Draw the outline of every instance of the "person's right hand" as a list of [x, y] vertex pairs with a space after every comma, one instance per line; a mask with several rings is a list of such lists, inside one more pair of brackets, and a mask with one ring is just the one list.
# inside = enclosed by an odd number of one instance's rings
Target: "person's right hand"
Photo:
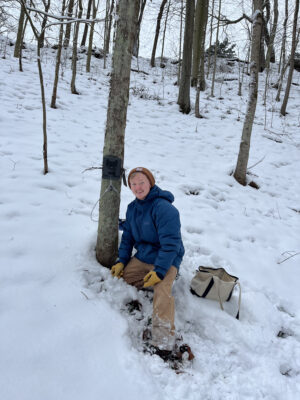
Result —
[[122, 273], [124, 268], [124, 264], [120, 262], [111, 267], [111, 273], [113, 277], [118, 277], [119, 279], [122, 275]]

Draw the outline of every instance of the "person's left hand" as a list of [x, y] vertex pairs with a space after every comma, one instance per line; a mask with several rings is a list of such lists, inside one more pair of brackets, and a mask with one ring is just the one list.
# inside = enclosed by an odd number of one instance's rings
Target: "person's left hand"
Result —
[[157, 276], [156, 272], [152, 271], [151, 270], [144, 278], [144, 286], [142, 287], [146, 288], [152, 286], [153, 286], [161, 281], [161, 279]]

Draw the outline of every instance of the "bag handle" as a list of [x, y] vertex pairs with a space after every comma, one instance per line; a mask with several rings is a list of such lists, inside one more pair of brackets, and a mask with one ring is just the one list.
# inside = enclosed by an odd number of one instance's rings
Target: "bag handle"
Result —
[[[238, 309], [237, 313], [235, 318], [239, 320], [240, 309], [241, 303], [241, 286], [239, 281], [237, 281], [236, 280], [235, 285], [238, 285], [239, 289]], [[219, 300], [220, 307], [224, 312], [224, 309], [220, 294], [220, 289], [219, 291], [220, 283], [219, 285], [220, 281], [218, 278], [216, 280], [214, 276], [214, 281], [217, 287], [218, 298]]]

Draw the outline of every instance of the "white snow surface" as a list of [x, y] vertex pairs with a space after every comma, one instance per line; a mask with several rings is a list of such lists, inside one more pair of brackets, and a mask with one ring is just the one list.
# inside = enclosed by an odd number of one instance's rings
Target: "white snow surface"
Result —
[[[0, 165], [1, 172], [0, 211], [1, 224], [0, 237], [1, 263], [0, 280], [0, 399], [7, 400], [181, 399], [222, 400], [246, 399], [295, 400], [300, 398], [300, 254], [300, 188], [299, 74], [295, 70], [291, 94], [285, 119], [279, 116], [280, 103], [275, 103], [276, 90], [270, 89], [266, 109], [262, 104], [264, 74], [260, 74], [260, 90], [251, 143], [249, 178], [259, 184], [259, 190], [238, 184], [231, 175], [236, 163], [247, 100], [247, 75], [244, 80], [242, 97], [237, 96], [237, 80], [223, 82], [223, 78], [237, 78], [237, 69], [220, 66], [215, 98], [209, 98], [211, 80], [207, 80], [208, 88], [200, 100], [202, 119], [179, 113], [177, 103], [176, 66], [168, 64], [166, 69], [150, 69], [148, 60], [139, 59], [139, 67], [150, 75], [132, 72], [125, 142], [125, 169], [143, 165], [152, 171], [160, 188], [173, 192], [181, 217], [183, 241], [186, 251], [180, 270], [180, 276], [173, 288], [176, 304], [176, 329], [195, 354], [193, 362], [186, 361], [179, 375], [158, 357], [143, 353], [142, 334], [145, 322], [151, 314], [151, 294], [139, 291], [110, 276], [110, 271], [97, 263], [94, 250], [97, 232], [97, 212], [102, 170], [88, 168], [101, 166], [109, 86], [109, 69], [103, 70], [103, 61], [94, 59], [92, 73], [86, 74], [84, 69], [85, 55], [80, 55], [76, 86], [81, 95], [70, 94], [70, 60], [66, 57], [59, 83], [57, 109], [49, 108], [54, 76], [55, 50], [44, 49], [42, 54], [47, 104], [49, 173], [43, 176], [42, 143], [42, 115], [38, 72], [34, 50], [24, 50], [23, 73], [18, 71], [18, 61], [12, 57], [12, 48], [6, 48], [5, 59], [2, 46], [0, 65]], [[237, 308], [238, 290], [222, 312], [217, 302], [198, 298], [189, 293], [190, 281], [199, 265], [223, 267], [241, 279], [242, 303], [239, 322], [233, 316]], [[134, 199], [130, 190], [122, 186], [120, 217], [125, 217], [127, 204]], [[142, 311], [130, 315], [125, 304], [137, 298], [143, 306]], [[135, 58], [132, 67], [137, 68]], [[192, 103], [196, 94], [192, 91]]]

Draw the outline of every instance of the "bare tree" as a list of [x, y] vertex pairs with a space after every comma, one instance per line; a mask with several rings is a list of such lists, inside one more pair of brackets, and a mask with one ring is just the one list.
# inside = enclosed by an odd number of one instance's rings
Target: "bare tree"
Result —
[[99, 5], [99, 0], [93, 0], [92, 6], [93, 10], [93, 20], [91, 24], [89, 38], [89, 42], [87, 54], [86, 67], [86, 72], [90, 73], [91, 59], [92, 54], [93, 38], [94, 34], [95, 20], [96, 18]]
[[[55, 74], [53, 89], [52, 94], [51, 104], [51, 108], [56, 108], [56, 103], [57, 91], [59, 76], [59, 72], [61, 60], [61, 56], [63, 39], [64, 25], [60, 23], [59, 37], [58, 41], [58, 45], [56, 57], [56, 61]], [[66, 0], [62, 0], [62, 4], [61, 15], [64, 16], [65, 6]]]
[[178, 86], [180, 84], [181, 66], [181, 57], [182, 39], [182, 34], [183, 20], [183, 16], [184, 4], [183, 0], [181, 0], [180, 18], [180, 26], [179, 43], [179, 47], [178, 64], [177, 82]]
[[219, 30], [220, 24], [221, 6], [221, 0], [219, 0], [218, 13], [217, 28], [216, 35], [216, 39], [214, 52], [213, 71], [211, 89], [211, 96], [214, 97], [214, 90], [215, 78], [217, 63], [217, 53], [219, 41]]
[[139, 49], [139, 40], [141, 25], [143, 17], [143, 15], [147, 0], [141, 0], [140, 7], [140, 9], [138, 21], [136, 35], [134, 43], [133, 52], [133, 56], [138, 57]]
[[195, 25], [194, 29], [193, 50], [192, 82], [191, 80], [192, 86], [197, 86], [201, 91], [205, 90], [206, 85], [205, 80], [205, 73], [204, 69], [205, 57], [205, 44], [206, 28], [208, 16], [208, 0], [198, 0], [195, 13]]
[[41, 60], [41, 34], [38, 30], [34, 24], [32, 19], [26, 6], [25, 0], [19, 0], [24, 8], [25, 13], [31, 26], [33, 33], [37, 41], [37, 62], [39, 74], [41, 92], [41, 96], [43, 113], [43, 152], [44, 170], [44, 174], [48, 174], [48, 169], [47, 134], [47, 120], [46, 105], [45, 94], [43, 74]]
[[[63, 43], [64, 48], [67, 48], [69, 45], [71, 34], [71, 24], [67, 24], [66, 27], [65, 37], [64, 40], [64, 45]], [[75, 0], [69, 0], [68, 9], [68, 10], [67, 14], [69, 18], [72, 17], [73, 13], [74, 3]]]
[[[23, 44], [22, 41], [23, 32], [25, 15], [25, 11], [23, 3], [20, 3], [20, 13], [18, 27], [17, 36], [14, 49], [14, 57], [18, 58], [20, 55], [20, 49]], [[26, 4], [26, 0], [24, 0], [24, 4]]]
[[47, 14], [49, 10], [50, 6], [51, 0], [43, 0], [43, 2], [45, 10], [45, 15], [44, 13], [43, 18], [41, 26], [41, 47], [44, 47], [44, 44], [45, 30], [48, 18], [48, 16]]
[[282, 42], [280, 56], [279, 64], [278, 69], [278, 73], [280, 73], [281, 68], [281, 64], [284, 67], [286, 60], [286, 49], [285, 51], [286, 45], [287, 26], [288, 18], [288, 0], [285, 0], [285, 16], [283, 24], [283, 29]]
[[168, 0], [162, 0], [162, 1], [157, 19], [156, 29], [153, 47], [152, 52], [151, 59], [150, 63], [151, 67], [155, 67], [155, 57], [158, 40], [159, 35], [160, 31], [160, 26], [164, 8]]
[[[71, 89], [71, 93], [74, 94], [79, 94], [76, 89], [75, 80], [76, 82], [77, 64], [77, 50], [78, 38], [80, 22], [79, 21], [75, 23], [73, 41], [72, 62], [72, 70]], [[77, 6], [79, 9], [77, 17], [80, 20], [82, 16], [83, 11], [82, 0], [78, 0]]]
[[[81, 42], [81, 46], [85, 46], [86, 41], [88, 32], [89, 25], [86, 23], [85, 22], [84, 30]], [[91, 12], [92, 0], [88, 0], [88, 4], [87, 8], [86, 19], [89, 19], [91, 14]]]
[[278, 16], [278, 0], [274, 0], [274, 15], [272, 27], [271, 32], [269, 39], [269, 44], [267, 49], [266, 60], [266, 64], [265, 62], [266, 68], [265, 91], [264, 92], [264, 105], [266, 105], [267, 91], [269, 84], [270, 63], [272, 54], [273, 51], [274, 53], [274, 41], [277, 28]]
[[198, 81], [198, 86], [202, 91], [205, 90], [206, 83], [205, 82], [204, 64], [205, 54], [205, 42], [206, 28], [208, 16], [208, 0], [197, 0], [195, 12], [194, 30], [193, 45], [193, 55], [192, 74], [191, 85], [196, 86]]
[[[278, 103], [280, 100], [280, 96], [282, 88], [282, 84], [283, 82], [284, 76], [290, 64], [291, 56], [291, 54], [283, 67], [281, 69], [280, 75], [276, 83], [276, 84], [273, 85], [273, 87], [278, 89], [277, 92], [277, 94], [275, 99]], [[298, 29], [296, 41], [296, 47], [295, 45], [296, 49], [299, 42], [300, 29]]]
[[[215, 0], [212, 0], [212, 8], [210, 22], [210, 34], [209, 45], [209, 49], [211, 49], [212, 44], [213, 26], [214, 10]], [[210, 51], [208, 52], [207, 71], [207, 79], [209, 76], [211, 62], [210, 64]]]
[[164, 27], [163, 33], [162, 44], [161, 52], [160, 63], [160, 67], [163, 68], [165, 66], [163, 62], [164, 49], [165, 41], [166, 32], [167, 24], [169, 13], [171, 2], [171, 0], [169, 0], [166, 12]]
[[103, 168], [100, 200], [99, 205], [99, 215], [98, 232], [96, 250], [96, 258], [103, 266], [110, 267], [115, 261], [117, 256], [118, 244], [118, 222], [120, 201], [121, 179], [124, 155], [124, 140], [129, 92], [130, 73], [132, 53], [136, 30], [139, 8], [139, 1], [125, 0], [119, 0], [117, 8], [117, 22], [115, 42], [112, 63], [110, 90], [108, 105], [104, 147], [103, 152]]
[[286, 109], [288, 101], [293, 74], [294, 69], [295, 55], [297, 39], [297, 27], [299, 8], [299, 0], [295, 0], [295, 6], [294, 17], [293, 26], [292, 39], [292, 43], [290, 61], [290, 66], [286, 87], [285, 94], [281, 108], [280, 112], [284, 117], [286, 114]]
[[186, 0], [186, 7], [185, 26], [184, 39], [183, 54], [181, 74], [180, 84], [179, 88], [178, 103], [181, 112], [187, 114], [191, 111], [190, 98], [190, 91], [191, 71], [192, 57], [193, 35], [194, 22], [195, 0]]
[[253, 6], [254, 12], [253, 17], [251, 52], [250, 75], [250, 83], [248, 103], [243, 128], [236, 168], [235, 167], [234, 177], [240, 184], [245, 185], [247, 184], [246, 177], [250, 148], [250, 143], [253, 123], [255, 115], [257, 101], [258, 83], [258, 76], [260, 52], [261, 34], [263, 21], [262, 20], [262, 0], [253, 0]]

